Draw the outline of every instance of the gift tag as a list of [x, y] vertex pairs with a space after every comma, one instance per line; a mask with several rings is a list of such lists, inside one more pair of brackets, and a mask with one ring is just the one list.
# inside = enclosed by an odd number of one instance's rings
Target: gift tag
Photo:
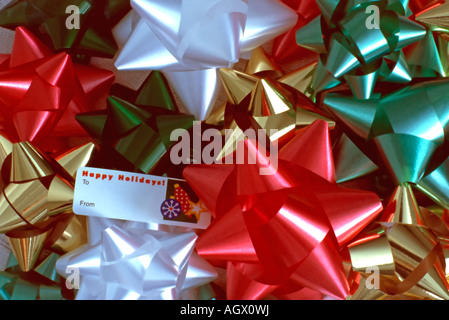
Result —
[[154, 223], [205, 229], [210, 224], [211, 214], [191, 189], [185, 180], [112, 170], [87, 167], [82, 167], [77, 171], [74, 195], [73, 210], [76, 214], [88, 216]]

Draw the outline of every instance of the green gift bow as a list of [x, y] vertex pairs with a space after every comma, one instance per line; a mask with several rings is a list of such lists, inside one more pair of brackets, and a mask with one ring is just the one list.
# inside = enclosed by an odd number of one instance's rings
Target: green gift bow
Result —
[[52, 252], [39, 266], [32, 271], [26, 272], [22, 272], [18, 266], [13, 255], [10, 255], [7, 267], [5, 271], [0, 271], [0, 300], [61, 300], [74, 298], [74, 292], [70, 293], [65, 285], [65, 279], [58, 275], [55, 268], [56, 261], [60, 256], [56, 253]]
[[[320, 56], [312, 84], [312, 90], [317, 92], [331, 88], [343, 82], [347, 83], [355, 96], [359, 99], [370, 99], [377, 82], [406, 84], [416, 77], [445, 77], [445, 70], [432, 31], [408, 18], [411, 14], [408, 5], [408, 1], [388, 0], [372, 1], [368, 0], [356, 1], [316, 0], [321, 10], [321, 15], [302, 28], [297, 31], [296, 38], [299, 45], [319, 53]], [[372, 19], [379, 12], [378, 21]]]
[[[178, 141], [171, 141], [170, 136], [173, 130], [180, 128], [188, 130], [192, 127], [195, 120], [194, 115], [179, 113], [175, 101], [164, 76], [159, 71], [153, 71], [137, 92], [131, 92], [125, 88], [118, 92], [127, 97], [110, 96], [107, 100], [108, 106], [106, 110], [78, 114], [76, 118], [101, 148], [101, 154], [99, 158], [100, 166], [112, 166], [117, 169], [157, 174], [153, 171], [160, 162], [164, 169], [168, 162], [162, 163], [161, 159], [168, 154], [168, 150]], [[158, 174], [166, 173], [163, 168]]]
[[[377, 94], [369, 99], [363, 100], [339, 93], [327, 93], [324, 99], [324, 105], [334, 117], [338, 119], [354, 142], [373, 162], [387, 170], [391, 175], [395, 183], [399, 185], [405, 182], [416, 184], [420, 183], [437, 187], [443, 183], [447, 186], [449, 174], [444, 174], [442, 171], [448, 160], [441, 164], [448, 154], [447, 150], [449, 123], [449, 101], [446, 96], [449, 89], [449, 79], [443, 79], [424, 82], [411, 85], [390, 93], [382, 95]], [[435, 171], [437, 167], [439, 171]]]
[[[70, 54], [90, 57], [95, 56], [110, 58], [114, 56], [118, 48], [111, 31], [114, 25], [131, 9], [129, 0], [64, 0], [60, 1], [46, 0], [19, 0], [11, 3], [0, 11], [0, 26], [13, 29], [19, 26], [25, 26], [42, 39], [51, 43], [56, 50], [67, 50]], [[79, 18], [79, 28], [68, 28], [66, 22], [72, 23], [72, 19]], [[73, 5], [80, 10], [77, 17], [70, 15], [77, 12], [71, 10]]]

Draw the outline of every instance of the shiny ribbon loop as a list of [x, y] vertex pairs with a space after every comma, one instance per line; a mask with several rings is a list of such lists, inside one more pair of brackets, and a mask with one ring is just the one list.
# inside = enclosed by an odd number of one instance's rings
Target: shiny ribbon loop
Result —
[[[218, 71], [229, 101], [221, 107], [216, 109], [205, 122], [214, 125], [224, 125], [225, 144], [218, 158], [226, 157], [233, 153], [235, 149], [234, 140], [240, 141], [244, 139], [248, 129], [252, 132], [264, 132], [270, 141], [277, 143], [281, 146], [290, 140], [298, 129], [305, 127], [317, 119], [326, 120], [332, 129], [336, 123], [326, 117], [325, 113], [317, 108], [309, 98], [297, 89], [297, 73], [284, 74], [271, 57], [259, 46], [253, 50], [247, 65], [245, 71], [223, 68]], [[226, 129], [232, 129], [231, 134], [226, 136]]]
[[[118, 87], [113, 90], [122, 97], [110, 96], [107, 100], [107, 109], [93, 112], [79, 113], [75, 118], [100, 146], [100, 152], [97, 158], [97, 166], [122, 168], [120, 170], [137, 171], [147, 173], [157, 171], [163, 173], [171, 168], [162, 160], [167, 158], [170, 148], [177, 142], [169, 140], [172, 132], [177, 129], [189, 130], [193, 125], [195, 119], [193, 115], [181, 113], [179, 111], [165, 77], [159, 71], [153, 71], [138, 91], [129, 94], [128, 90]], [[131, 97], [130, 101], [124, 100], [126, 96]]]
[[[11, 151], [11, 155], [3, 162], [2, 171], [6, 172], [9, 168], [10, 176], [3, 180], [6, 184], [0, 196], [0, 229], [2, 233], [6, 233], [21, 268], [25, 271], [31, 271], [38, 260], [44, 248], [48, 248], [55, 244], [71, 222], [73, 215], [71, 209], [72, 205], [74, 176], [77, 168], [87, 164], [90, 160], [94, 149], [91, 143], [74, 149], [55, 160], [50, 158], [28, 142], [12, 144]], [[70, 237], [82, 237], [82, 232], [77, 236], [73, 233]]]
[[431, 163], [439, 160], [432, 157], [438, 155], [437, 150], [446, 143], [446, 138], [447, 125], [444, 93], [448, 84], [446, 79], [441, 80], [418, 83], [387, 94], [362, 101], [342, 94], [330, 93], [325, 96], [324, 103], [327, 109], [346, 126], [348, 132], [360, 138], [354, 139], [367, 156], [380, 166], [384, 166], [397, 183], [407, 182], [418, 183]]
[[170, 230], [164, 230], [159, 226], [154, 226], [128, 221], [114, 221], [105, 219], [89, 218], [89, 230], [94, 237], [89, 237], [89, 243], [70, 252], [58, 259], [56, 267], [59, 274], [64, 275], [66, 268], [76, 268], [80, 273], [80, 287], [75, 299], [82, 300], [116, 300], [120, 299], [155, 300], [162, 300], [181, 299], [185, 297], [195, 297], [193, 290], [208, 283], [216, 278], [216, 271], [193, 251], [197, 237], [194, 232], [180, 229]]
[[[341, 298], [347, 297], [349, 287], [338, 248], [344, 245], [380, 212], [381, 205], [376, 195], [369, 192], [339, 189], [334, 178], [327, 123], [319, 119], [310, 126], [305, 128], [280, 150], [278, 166], [270, 175], [260, 175], [261, 164], [269, 164], [266, 160], [260, 160], [259, 164], [213, 165], [190, 165], [184, 171], [184, 176], [206, 206], [216, 215], [217, 219], [200, 237], [197, 247], [200, 256], [208, 259], [229, 261], [228, 272], [238, 271], [240, 277], [228, 278], [228, 299], [262, 298], [269, 292], [294, 292], [304, 287]], [[262, 150], [256, 148], [255, 142], [248, 138], [243, 144], [246, 150], [257, 153], [258, 157], [264, 157]], [[247, 287], [238, 289], [242, 276]], [[306, 278], [312, 268], [317, 277]], [[214, 188], [203, 188], [205, 184]], [[358, 199], [355, 207], [353, 199]], [[338, 210], [334, 204], [341, 205]], [[215, 182], [209, 185], [211, 179]]]
[[318, 59], [318, 55], [302, 47], [296, 45], [296, 31], [305, 26], [309, 22], [319, 15], [320, 11], [315, 1], [283, 0], [284, 3], [294, 10], [295, 10], [298, 15], [298, 19], [296, 25], [290, 30], [276, 38], [273, 43], [272, 55], [276, 62], [285, 64], [296, 61], [297, 61], [300, 56], [300, 62], [306, 64], [305, 61], [312, 61]]
[[[276, 1], [268, 0], [257, 1], [251, 0], [213, 1], [206, 4], [197, 0], [167, 2], [156, 0], [147, 1], [141, 0], [132, 0], [131, 4], [135, 13], [144, 23], [134, 24], [135, 28], [121, 50], [116, 60], [117, 69], [142, 69], [181, 71], [188, 71], [224, 67], [228, 67], [237, 62], [241, 53], [248, 52], [292, 27], [296, 22], [297, 16], [291, 9]], [[151, 48], [145, 51], [137, 50], [138, 44], [143, 39], [152, 40]], [[264, 22], [262, 26], [260, 19], [264, 13]]]
[[[444, 245], [446, 239], [444, 235], [447, 231], [447, 226], [440, 217], [426, 209], [419, 209], [410, 185], [404, 184], [397, 188], [386, 207], [382, 219], [375, 224], [381, 224], [381, 228], [375, 228], [363, 233], [353, 243], [349, 244], [349, 252], [354, 271], [359, 272], [366, 279], [374, 269], [378, 270], [377, 274], [379, 286], [373, 289], [360, 285], [354, 296], [363, 297], [367, 295], [380, 295], [410, 297], [416, 299], [449, 299], [449, 287], [445, 274], [446, 264], [445, 260]], [[432, 230], [429, 226], [437, 228]]]
[[316, 18], [297, 31], [296, 38], [299, 45], [312, 50], [320, 54], [320, 61], [315, 73], [315, 78], [320, 79], [320, 85], [316, 82], [312, 85], [315, 92], [334, 86], [342, 82], [346, 82], [352, 90], [353, 95], [359, 99], [367, 99], [371, 98], [377, 84], [386, 83], [396, 83], [403, 84], [419, 77], [444, 77], [446, 73], [443, 65], [444, 53], [440, 56], [443, 49], [438, 49], [431, 30], [409, 18], [411, 12], [407, 6], [402, 3], [393, 1], [365, 1], [357, 4], [347, 3], [343, 1], [333, 2], [324, 0], [318, 2], [321, 12], [321, 16]]
[[[111, 31], [113, 27], [131, 8], [128, 1], [122, 0], [98, 0], [94, 1], [88, 0], [61, 1], [56, 5], [53, 1], [43, 0], [34, 1], [24, 0], [12, 2], [0, 11], [0, 26], [12, 29], [19, 27], [26, 27], [56, 50], [59, 51], [66, 50], [73, 58], [87, 63], [92, 56], [113, 58], [118, 48]], [[73, 27], [69, 28], [68, 23], [72, 23]]]
[[56, 300], [73, 299], [74, 294], [73, 290], [69, 290], [65, 284], [65, 279], [57, 275], [55, 268], [55, 263], [59, 256], [57, 253], [51, 251], [45, 259], [39, 262], [35, 270], [27, 272], [23, 272], [16, 263], [18, 262], [10, 258], [7, 269], [0, 272], [0, 300]]
[[418, 282], [421, 279], [427, 274], [434, 265], [438, 259], [441, 259], [442, 251], [441, 247], [436, 244], [428, 254], [411, 273], [409, 273], [405, 279], [401, 283], [397, 285], [393, 292], [386, 291], [390, 294], [401, 294], [406, 292], [413, 288]]
[[0, 104], [5, 106], [1, 112], [2, 134], [15, 141], [29, 141], [49, 152], [63, 152], [57, 146], [53, 145], [50, 135], [67, 139], [76, 136], [85, 136], [86, 132], [82, 128], [73, 118], [76, 113], [92, 110], [98, 100], [110, 86], [114, 80], [114, 76], [112, 72], [88, 66], [83, 66], [73, 63], [70, 56], [65, 53], [54, 54], [25, 27], [17, 27], [15, 35], [13, 49], [7, 63], [0, 71], [0, 97]]

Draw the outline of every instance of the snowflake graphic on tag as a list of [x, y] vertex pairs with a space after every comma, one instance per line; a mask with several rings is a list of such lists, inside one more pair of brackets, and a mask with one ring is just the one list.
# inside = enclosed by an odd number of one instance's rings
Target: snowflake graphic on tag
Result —
[[170, 219], [176, 219], [182, 212], [180, 202], [175, 199], [167, 199], [162, 202], [161, 207], [161, 212], [164, 217]]

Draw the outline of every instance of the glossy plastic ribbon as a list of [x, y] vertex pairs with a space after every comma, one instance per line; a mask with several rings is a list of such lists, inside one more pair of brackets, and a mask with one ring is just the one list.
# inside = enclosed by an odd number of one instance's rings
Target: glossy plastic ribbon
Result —
[[353, 269], [361, 274], [365, 281], [361, 281], [357, 291], [353, 294], [352, 299], [383, 299], [396, 296], [412, 299], [432, 299], [445, 300], [449, 299], [449, 285], [446, 278], [447, 271], [445, 257], [449, 231], [447, 223], [439, 216], [429, 210], [419, 207], [417, 203], [410, 185], [406, 183], [397, 187], [386, 207], [381, 220], [353, 243], [349, 245], [349, 249]]
[[449, 209], [449, 156], [438, 166], [434, 169], [429, 170], [418, 183], [415, 187], [418, 189], [436, 203], [444, 208]]
[[[345, 131], [364, 154], [387, 173], [396, 186], [382, 217], [366, 234], [349, 246], [351, 261], [354, 270], [362, 275], [363, 279], [351, 299], [378, 299], [406, 297], [416, 299], [448, 299], [448, 287], [445, 272], [446, 267], [444, 247], [447, 241], [447, 235], [439, 232], [446, 225], [438, 216], [430, 214], [419, 206], [411, 186], [416, 186], [437, 203], [445, 204], [447, 153], [443, 151], [447, 143], [447, 103], [446, 94], [449, 82], [445, 79], [417, 83], [389, 93], [377, 94], [369, 99], [361, 100], [344, 94], [328, 93], [324, 98], [324, 105], [342, 125]], [[378, 287], [374, 288], [366, 283], [372, 278], [372, 270], [379, 270]], [[361, 157], [363, 163], [372, 168], [368, 161]], [[354, 153], [352, 152], [341, 156], [348, 157]]]
[[197, 245], [198, 252], [204, 259], [227, 262], [227, 299], [262, 299], [270, 293], [281, 296], [296, 292], [304, 287], [342, 299], [348, 295], [349, 287], [339, 250], [381, 212], [382, 206], [376, 194], [370, 192], [340, 188], [336, 185], [327, 123], [317, 119], [313, 124], [303, 129], [279, 151], [279, 165], [272, 175], [259, 175], [260, 166], [270, 167], [261, 150], [249, 138], [244, 144], [248, 151], [255, 152], [259, 157], [259, 164], [211, 165], [190, 165], [184, 171], [184, 176], [206, 206], [217, 216], [211, 226], [201, 235]]
[[279, 63], [285, 64], [288, 63], [299, 63], [303, 65], [307, 62], [318, 59], [318, 55], [315, 53], [300, 46], [296, 45], [296, 31], [303, 27], [320, 14], [319, 8], [314, 0], [283, 0], [282, 2], [289, 6], [291, 8], [296, 11], [298, 18], [296, 25], [285, 33], [275, 38], [273, 43], [272, 56]]
[[446, 132], [448, 127], [447, 116], [448, 112], [446, 94], [449, 84], [448, 80], [443, 80], [418, 83], [393, 92], [362, 100], [336, 93], [329, 93], [324, 97], [324, 106], [345, 126], [346, 132], [350, 133], [357, 145], [373, 162], [387, 170], [397, 184], [404, 182], [418, 183], [430, 166], [442, 162], [441, 155], [436, 151], [443, 146], [447, 140]]
[[[133, 0], [131, 3], [135, 17], [132, 26], [132, 32], [118, 56], [115, 64], [119, 70], [138, 69], [184, 71], [224, 67], [228, 67], [237, 62], [241, 53], [250, 51], [294, 26], [298, 17], [292, 10], [278, 1], [268, 0], [233, 0], [229, 1], [217, 0], [206, 3], [197, 0], [165, 2], [160, 0]], [[124, 28], [120, 24], [117, 28]]]
[[99, 98], [105, 94], [114, 81], [114, 76], [112, 72], [93, 67], [73, 63], [69, 55], [65, 53], [55, 54], [25, 28], [20, 27], [16, 29], [12, 53], [4, 56], [4, 61], [0, 66], [0, 110], [1, 132], [13, 141], [29, 141], [49, 152], [62, 151], [52, 144], [50, 136], [64, 138], [86, 136], [86, 132], [74, 119], [74, 115], [78, 113], [93, 110]]
[[158, 226], [149, 225], [127, 221], [117, 221], [94, 218], [89, 218], [89, 232], [95, 232], [95, 236], [88, 239], [90, 243], [61, 257], [57, 262], [56, 266], [59, 274], [63, 276], [68, 268], [78, 270], [81, 277], [80, 287], [77, 293], [76, 300], [121, 300], [125, 299], [138, 300], [164, 300], [181, 299], [185, 296], [192, 298], [188, 293], [191, 289], [199, 287], [208, 283], [216, 278], [216, 271], [193, 251], [198, 236], [193, 232], [179, 229], [171, 230], [163, 230]]
[[61, 1], [56, 5], [52, 0], [22, 0], [13, 2], [0, 11], [0, 26], [9, 28], [13, 30], [18, 27], [26, 27], [43, 40], [57, 51], [65, 50], [75, 58], [85, 61], [94, 56], [113, 58], [118, 48], [111, 31], [113, 27], [131, 8], [128, 0], [89, 0]]
[[47, 256], [45, 260], [40, 263], [32, 272], [24, 272], [19, 269], [12, 255], [5, 271], [0, 271], [0, 300], [56, 300], [73, 299], [75, 293], [68, 289], [65, 284], [65, 278], [60, 277], [56, 272], [55, 265], [59, 255], [53, 252]]
[[[170, 89], [164, 76], [159, 71], [153, 71], [147, 80], [137, 92], [131, 92], [125, 88], [115, 88], [115, 93], [123, 97], [111, 96], [107, 99], [107, 109], [93, 112], [79, 114], [75, 117], [79, 122], [99, 145], [101, 150], [97, 160], [97, 165], [108, 168], [118, 168], [122, 170], [135, 171], [146, 173], [154, 172], [159, 163], [162, 171], [167, 168], [166, 163], [161, 160], [169, 155], [168, 150], [177, 142], [169, 140], [173, 130], [182, 128], [187, 130], [193, 126], [194, 115], [179, 113]], [[131, 102], [123, 99], [130, 99]]]
[[[444, 163], [438, 167], [446, 155], [440, 151], [446, 143], [447, 118], [446, 93], [449, 84], [445, 78], [441, 80], [418, 83], [387, 94], [377, 96], [363, 101], [337, 93], [328, 93], [324, 99], [325, 105], [343, 125], [346, 131], [365, 154], [388, 173], [397, 186], [386, 207], [382, 217], [362, 236], [349, 246], [350, 258], [354, 270], [362, 275], [363, 279], [351, 299], [380, 299], [406, 297], [416, 299], [448, 299], [448, 287], [445, 272], [446, 268], [444, 246], [447, 234], [439, 234], [445, 224], [439, 217], [420, 208], [411, 186], [415, 185], [435, 196], [442, 193], [447, 183], [439, 170], [444, 169]], [[372, 271], [377, 269], [378, 282], [377, 287], [367, 285], [373, 278]]]
[[294, 136], [296, 130], [305, 127], [317, 119], [321, 119], [327, 121], [331, 128], [335, 126], [335, 122], [326, 117], [325, 113], [318, 109], [312, 101], [295, 88], [297, 84], [297, 73], [284, 74], [274, 61], [262, 48], [258, 46], [252, 53], [244, 72], [233, 69], [223, 68], [219, 70], [221, 80], [228, 98], [226, 105], [212, 113], [206, 122], [212, 124], [219, 125], [224, 124], [225, 130], [230, 129], [232, 134], [225, 135], [225, 144], [219, 157], [225, 157], [235, 151], [235, 145], [234, 140], [239, 141], [245, 138], [244, 132], [248, 129], [259, 130], [263, 129], [271, 141], [278, 141], [279, 145], [284, 144]]
[[[447, 22], [448, 2], [444, 0], [436, 0], [438, 1], [422, 2], [417, 1], [412, 3], [414, 6], [415, 20], [421, 23], [431, 30], [435, 38], [437, 53], [436, 55], [434, 50], [428, 50], [432, 53], [426, 61], [420, 61], [427, 67], [426, 69], [439, 67], [443, 69], [446, 75], [449, 73], [447, 54], [448, 50], [448, 42], [449, 40], [448, 35], [449, 26]], [[430, 45], [434, 48], [432, 42], [428, 42], [428, 45]], [[417, 55], [416, 59], [420, 59], [419, 55]]]
[[[5, 233], [8, 237], [12, 250], [15, 255], [22, 270], [29, 271], [40, 261], [43, 250], [56, 246], [61, 250], [70, 250], [83, 242], [83, 235], [82, 228], [76, 228], [77, 220], [72, 223], [73, 215], [71, 210], [73, 197], [74, 176], [78, 168], [85, 165], [90, 161], [94, 148], [92, 143], [87, 144], [70, 151], [53, 160], [28, 142], [23, 142], [12, 144], [5, 140], [2, 145], [3, 150], [8, 150], [10, 154], [4, 161], [2, 165], [3, 180], [5, 185], [0, 196], [0, 232]], [[66, 230], [70, 224], [73, 228]]]
[[273, 0], [214, 0], [207, 3], [195, 0], [184, 1], [178, 0], [169, 2], [158, 0], [132, 0], [131, 4], [134, 10], [115, 27], [114, 34], [121, 48], [114, 63], [118, 70], [162, 70], [169, 80], [174, 91], [188, 112], [195, 115], [197, 120], [205, 120], [213, 109], [222, 86], [216, 69], [222, 67], [230, 67], [238, 61], [240, 57], [294, 26], [297, 19], [295, 12], [280, 2]]
[[302, 28], [297, 31], [297, 41], [299, 45], [321, 54], [312, 86], [316, 92], [322, 91], [337, 84], [336, 80], [347, 83], [356, 97], [360, 99], [366, 99], [370, 98], [378, 82], [389, 83], [407, 83], [414, 77], [445, 77], [445, 71], [431, 30], [427, 30], [424, 26], [408, 18], [410, 11], [406, 3], [385, 0], [374, 3], [370, 1], [364, 1], [348, 6], [341, 2], [335, 2], [324, 0], [319, 0], [318, 4], [321, 9], [321, 15]]

